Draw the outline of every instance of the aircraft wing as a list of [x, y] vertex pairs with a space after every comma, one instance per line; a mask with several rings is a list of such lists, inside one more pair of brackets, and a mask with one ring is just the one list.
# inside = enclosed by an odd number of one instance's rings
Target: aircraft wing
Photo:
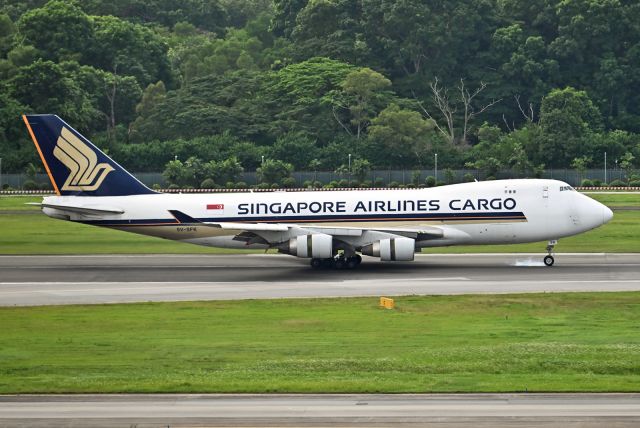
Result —
[[269, 223], [247, 223], [225, 222], [202, 222], [189, 216], [181, 211], [175, 210], [168, 210], [180, 223], [191, 224], [196, 224], [223, 229], [236, 233], [240, 236], [253, 236], [258, 235], [266, 238], [265, 241], [269, 241], [268, 236], [273, 232], [285, 232], [295, 229], [308, 233], [320, 233], [330, 235], [337, 238], [344, 237], [357, 237], [362, 236], [364, 232], [369, 231], [381, 232], [405, 237], [409, 237], [417, 240], [424, 239], [435, 239], [442, 238], [445, 232], [442, 228], [431, 226], [424, 226], [417, 228], [381, 228], [377, 227], [367, 228], [342, 227], [326, 226], [311, 226], [295, 224]]

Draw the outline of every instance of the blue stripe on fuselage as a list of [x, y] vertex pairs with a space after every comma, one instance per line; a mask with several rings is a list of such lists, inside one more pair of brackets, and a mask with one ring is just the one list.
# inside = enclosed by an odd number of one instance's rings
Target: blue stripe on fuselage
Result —
[[[199, 222], [208, 223], [228, 222], [235, 223], [286, 223], [347, 222], [363, 222], [405, 220], [418, 221], [422, 220], [429, 221], [463, 221], [484, 220], [527, 221], [526, 216], [521, 212], [490, 212], [486, 213], [432, 213], [366, 214], [314, 215], [291, 216], [245, 217], [220, 217], [196, 218]], [[181, 224], [174, 217], [164, 219], [107, 220], [83, 220], [82, 222], [87, 224], [107, 226], [163, 225]]]

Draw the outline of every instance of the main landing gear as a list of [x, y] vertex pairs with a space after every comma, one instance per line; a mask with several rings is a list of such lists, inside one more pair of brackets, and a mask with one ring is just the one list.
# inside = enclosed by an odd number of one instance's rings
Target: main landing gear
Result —
[[546, 249], [548, 253], [548, 255], [544, 257], [543, 261], [545, 265], [549, 267], [553, 266], [554, 262], [553, 251], [554, 247], [557, 243], [557, 240], [553, 240], [549, 241], [547, 246]]
[[353, 269], [357, 267], [362, 261], [362, 257], [357, 254], [352, 256], [346, 257], [342, 254], [336, 256], [328, 259], [312, 258], [310, 262], [311, 267], [315, 269]]

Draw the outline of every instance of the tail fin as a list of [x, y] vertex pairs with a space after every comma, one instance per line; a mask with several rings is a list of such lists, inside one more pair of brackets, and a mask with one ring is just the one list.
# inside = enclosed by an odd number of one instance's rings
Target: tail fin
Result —
[[43, 115], [23, 115], [23, 119], [27, 127], [55, 190], [58, 195], [99, 196], [116, 196], [155, 193], [143, 184], [84, 137], [56, 115], [47, 114]]

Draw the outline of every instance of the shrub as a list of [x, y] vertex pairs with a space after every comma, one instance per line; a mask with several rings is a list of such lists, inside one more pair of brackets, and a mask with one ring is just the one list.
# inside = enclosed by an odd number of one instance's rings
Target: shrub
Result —
[[312, 188], [313, 186], [313, 182], [310, 180], [305, 180], [302, 185], [303, 188]]
[[267, 189], [271, 188], [271, 185], [268, 183], [260, 183], [255, 187], [258, 189]]
[[594, 187], [601, 187], [602, 183], [601, 180], [597, 179], [593, 179], [595, 180], [592, 180], [592, 183]]
[[436, 184], [436, 180], [434, 176], [429, 176], [425, 178], [425, 183], [427, 187], [434, 187]]
[[395, 181], [391, 181], [388, 185], [389, 188], [398, 188], [400, 184], [398, 183], [400, 182]]
[[181, 187], [176, 184], [173, 183], [168, 186], [168, 189], [181, 189], [179, 188]]
[[320, 181], [317, 180], [313, 182], [313, 187], [316, 188], [321, 188], [323, 187], [323, 183]]
[[22, 187], [24, 191], [25, 190], [38, 190], [38, 185], [35, 181], [31, 180], [28, 180], [24, 182]]
[[242, 181], [240, 181], [236, 183], [235, 186], [237, 189], [246, 189], [248, 187], [246, 182]]
[[230, 189], [234, 189], [235, 187], [235, 183], [232, 181], [227, 181], [225, 184], [225, 188]]
[[50, 182], [41, 182], [43, 183], [39, 183], [39, 189], [42, 190], [52, 190], [52, 187]]
[[444, 181], [440, 180], [438, 180], [436, 184], [438, 186], [442, 186], [447, 184]]
[[411, 180], [412, 184], [416, 185], [416, 186], [420, 184], [421, 180], [421, 171], [419, 170], [417, 170], [412, 172], [412, 176]]
[[469, 173], [465, 173], [463, 176], [463, 181], [466, 182], [471, 182], [475, 181], [475, 178], [473, 174]]
[[156, 183], [154, 183], [151, 188], [154, 190], [160, 190], [161, 188], [160, 184]]
[[629, 186], [634, 187], [640, 187], [640, 180], [633, 180], [629, 182]]
[[414, 188], [417, 186], [413, 183], [409, 183], [404, 187], [409, 188]]
[[338, 187], [345, 188], [349, 187], [349, 181], [345, 179], [340, 179], [338, 183]]
[[372, 183], [371, 180], [366, 180], [362, 182], [360, 186], [362, 188], [370, 188], [372, 187]]
[[374, 183], [375, 187], [384, 187], [385, 183], [385, 182], [384, 178], [380, 177], [376, 177]]
[[591, 187], [593, 186], [593, 182], [591, 180], [587, 179], [583, 179], [581, 183], [581, 186], [584, 187]]
[[201, 182], [200, 187], [202, 189], [213, 189], [215, 186], [216, 185], [213, 179], [209, 178], [207, 178]]
[[323, 186], [323, 188], [328, 189], [334, 189], [335, 187], [333, 183], [335, 182], [331, 182]]
[[274, 183], [271, 185], [271, 189], [280, 189], [281, 187], [281, 186], [277, 184], [279, 183]]
[[615, 180], [611, 181], [609, 184], [610, 187], [625, 187], [628, 185], [622, 181], [618, 179]]
[[496, 177], [494, 176], [487, 176], [485, 179], [485, 181], [491, 181], [496, 180]]
[[294, 188], [296, 185], [296, 181], [294, 177], [287, 177], [282, 179], [282, 186], [285, 188]]

